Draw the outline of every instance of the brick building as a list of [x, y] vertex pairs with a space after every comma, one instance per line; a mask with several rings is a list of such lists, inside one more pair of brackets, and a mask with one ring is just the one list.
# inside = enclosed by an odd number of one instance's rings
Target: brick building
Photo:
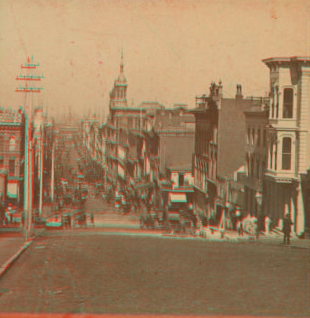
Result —
[[267, 165], [267, 142], [269, 107], [269, 98], [258, 98], [253, 100], [253, 105], [248, 110], [244, 112], [245, 116], [246, 128], [245, 140], [246, 140], [245, 158], [246, 162], [244, 174], [240, 174], [239, 181], [244, 185], [245, 197], [245, 210], [252, 215], [257, 216], [258, 208], [255, 196], [257, 193], [262, 194], [262, 190], [263, 180]]
[[21, 109], [17, 111], [0, 109], [0, 168], [7, 170], [7, 180], [6, 199], [19, 203], [23, 197], [23, 177], [24, 173], [23, 169], [24, 147], [25, 149], [24, 140], [24, 134], [25, 124], [24, 115]]
[[[222, 83], [218, 84], [212, 83], [210, 88], [210, 92], [208, 96], [206, 94], [196, 98], [196, 108], [190, 112], [196, 116], [195, 147], [193, 158], [194, 180], [194, 208], [199, 214], [218, 219], [226, 205], [226, 201], [230, 199], [228, 195], [233, 192], [227, 190], [227, 184], [222, 180], [233, 180], [235, 172], [239, 170], [245, 164], [245, 156], [246, 142], [244, 138], [246, 130], [246, 124], [244, 118], [244, 112], [254, 104], [253, 98], [243, 98], [241, 85], [237, 85], [237, 89], [235, 98], [224, 98]], [[234, 193], [238, 193], [243, 190], [235, 186]], [[234, 181], [229, 183], [233, 185]], [[221, 186], [219, 189], [218, 182]]]

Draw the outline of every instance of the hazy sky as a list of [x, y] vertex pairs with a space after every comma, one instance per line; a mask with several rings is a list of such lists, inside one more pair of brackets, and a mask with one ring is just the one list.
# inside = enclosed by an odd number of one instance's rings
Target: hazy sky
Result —
[[225, 97], [235, 96], [235, 85], [241, 83], [245, 96], [266, 94], [269, 83], [269, 72], [262, 59], [275, 56], [309, 56], [310, 0], [268, 1], [250, 0], [218, 1], [193, 1], [91, 0], [0, 0], [0, 106], [16, 108], [24, 103], [22, 94], [14, 92], [19, 83], [14, 79], [20, 71], [20, 66], [31, 54], [41, 66], [40, 70], [44, 75], [44, 93], [40, 97], [53, 113], [62, 114], [70, 104], [73, 111], [108, 109], [109, 93], [118, 74], [122, 46], [124, 50], [125, 73], [128, 83], [128, 105], [137, 105], [142, 101], [158, 101], [169, 107], [176, 103], [187, 103], [193, 108], [196, 94], [208, 93], [210, 82], [222, 79]]

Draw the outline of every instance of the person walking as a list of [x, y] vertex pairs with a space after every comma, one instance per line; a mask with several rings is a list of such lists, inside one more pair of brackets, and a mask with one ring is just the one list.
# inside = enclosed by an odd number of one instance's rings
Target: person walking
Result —
[[291, 226], [293, 223], [290, 218], [290, 214], [288, 212], [283, 220], [283, 227], [284, 239], [283, 244], [291, 245], [290, 244], [290, 240]]
[[259, 238], [259, 231], [258, 222], [256, 218], [254, 220], [254, 229], [255, 241], [257, 242]]
[[239, 220], [238, 223], [237, 227], [238, 233], [239, 236], [243, 236], [243, 225], [242, 220]]
[[91, 211], [90, 216], [91, 222], [94, 228], [94, 216], [93, 211]]

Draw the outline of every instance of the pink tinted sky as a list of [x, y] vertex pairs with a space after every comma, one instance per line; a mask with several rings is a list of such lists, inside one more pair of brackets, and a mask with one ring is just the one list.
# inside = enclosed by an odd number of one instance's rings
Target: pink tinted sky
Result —
[[207, 93], [211, 81], [223, 80], [225, 97], [234, 96], [236, 83], [242, 84], [244, 95], [262, 95], [268, 90], [269, 74], [267, 67], [261, 62], [262, 59], [275, 56], [309, 56], [309, 20], [310, 4], [309, 0], [271, 1], [248, 0], [232, 1], [197, 1], [87, 0], [80, 1], [74, 0], [0, 0], [0, 106], [15, 108], [23, 104], [23, 97], [14, 91], [18, 84], [14, 77], [20, 72], [20, 66], [28, 56], [33, 55], [45, 77], [43, 83], [45, 91], [40, 97], [43, 102], [55, 116], [64, 113], [71, 104], [71, 109], [81, 113], [90, 108], [93, 111], [108, 112], [109, 93], [119, 72], [121, 48], [124, 48], [125, 73], [128, 81], [128, 105], [137, 105], [142, 101], [156, 100], [169, 107], [176, 103], [185, 103], [194, 106], [195, 95]]

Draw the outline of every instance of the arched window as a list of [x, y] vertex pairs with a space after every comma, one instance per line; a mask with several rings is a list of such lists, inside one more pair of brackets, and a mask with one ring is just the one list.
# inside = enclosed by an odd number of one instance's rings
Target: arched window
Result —
[[15, 151], [16, 149], [16, 139], [13, 135], [11, 138], [10, 136], [9, 143], [9, 151]]
[[284, 89], [283, 100], [283, 118], [293, 118], [293, 106], [294, 90], [291, 88], [286, 88]]
[[282, 150], [282, 170], [291, 170], [291, 138], [287, 137], [286, 137], [284, 139], [283, 137]]

